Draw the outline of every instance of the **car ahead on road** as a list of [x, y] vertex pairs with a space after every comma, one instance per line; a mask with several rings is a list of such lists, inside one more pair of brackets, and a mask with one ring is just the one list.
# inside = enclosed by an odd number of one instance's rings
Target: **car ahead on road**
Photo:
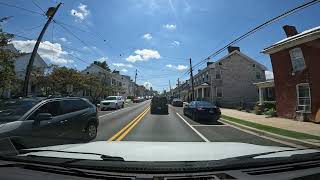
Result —
[[183, 101], [181, 99], [175, 98], [173, 99], [171, 104], [174, 106], [181, 107], [183, 107]]
[[163, 114], [168, 114], [168, 105], [167, 98], [165, 97], [160, 97], [154, 96], [151, 101], [150, 107], [151, 105], [150, 112], [152, 114], [158, 114], [156, 113]]
[[183, 108], [183, 111], [184, 115], [189, 116], [194, 120], [205, 119], [213, 120], [217, 120], [220, 118], [221, 114], [219, 107], [215, 106], [209, 102], [205, 101], [193, 101], [191, 102]]
[[99, 122], [97, 115], [97, 108], [86, 99], [73, 97], [66, 97], [64, 98], [24, 98], [12, 100], [8, 100], [0, 103], [0, 139], [9, 137], [15, 143], [22, 147], [35, 147], [39, 146], [61, 144], [88, 141], [93, 140], [97, 134], [97, 129]]
[[103, 110], [112, 109], [116, 109], [123, 108], [124, 106], [124, 98], [121, 96], [108, 96], [106, 99], [101, 101], [100, 104], [100, 109]]

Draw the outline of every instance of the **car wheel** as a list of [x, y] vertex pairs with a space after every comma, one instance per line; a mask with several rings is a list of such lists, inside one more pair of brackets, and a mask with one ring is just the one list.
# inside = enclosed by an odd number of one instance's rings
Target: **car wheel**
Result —
[[185, 111], [184, 109], [183, 111], [183, 115], [187, 116], [186, 112]]
[[87, 125], [86, 132], [86, 139], [89, 140], [89, 141], [94, 139], [95, 137], [96, 139], [97, 133], [97, 125], [95, 123], [91, 122]]
[[117, 103], [115, 106], [116, 111], [118, 108], [119, 108]]
[[121, 107], [122, 108], [124, 108], [124, 102]]
[[196, 121], [198, 120], [198, 118], [196, 114], [194, 112], [192, 115], [192, 119]]

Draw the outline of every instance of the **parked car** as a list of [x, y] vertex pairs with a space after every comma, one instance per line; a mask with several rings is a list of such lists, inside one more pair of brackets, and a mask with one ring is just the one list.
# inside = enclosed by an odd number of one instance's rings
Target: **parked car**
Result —
[[100, 109], [103, 110], [112, 109], [116, 109], [123, 108], [124, 106], [124, 98], [121, 96], [108, 96], [106, 99], [101, 101], [100, 104]]
[[162, 114], [168, 114], [168, 105], [167, 98], [165, 97], [158, 97], [154, 96], [151, 101], [150, 107], [151, 105], [150, 113], [153, 114], [159, 113]]
[[68, 97], [64, 98], [25, 98], [5, 101], [0, 103], [0, 139], [8, 137], [12, 139], [12, 141], [22, 147], [34, 147], [48, 145], [60, 144], [77, 142], [93, 140], [96, 136], [99, 123], [97, 112], [97, 108], [86, 99], [73, 97]]
[[213, 120], [217, 120], [220, 118], [221, 114], [221, 112], [219, 108], [209, 102], [205, 101], [193, 101], [191, 102], [183, 108], [183, 111], [184, 115], [189, 116], [194, 120], [205, 119]]
[[183, 101], [181, 99], [175, 98], [173, 99], [171, 104], [174, 106], [181, 107], [183, 107]]

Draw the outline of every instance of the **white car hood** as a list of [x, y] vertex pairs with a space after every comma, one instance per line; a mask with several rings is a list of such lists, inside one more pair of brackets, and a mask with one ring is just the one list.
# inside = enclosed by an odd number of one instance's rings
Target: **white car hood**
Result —
[[[98, 141], [82, 144], [74, 144], [62, 145], [38, 148], [33, 148], [33, 150], [53, 150], [77, 152], [95, 153], [113, 156], [122, 157], [126, 161], [198, 161], [217, 160], [234, 157], [267, 152], [286, 150], [294, 149], [294, 148], [267, 146], [263, 146], [243, 143], [223, 142], [145, 142], [140, 142], [128, 141], [114, 142]], [[21, 155], [31, 155], [51, 157], [70, 158], [82, 159], [101, 160], [100, 156], [95, 155], [68, 153], [43, 151], [41, 152], [33, 152]], [[296, 154], [300, 154], [318, 152], [317, 150], [301, 150], [299, 151], [290, 151], [278, 153], [273, 153], [269, 155], [264, 155], [260, 158], [275, 157], [284, 157]]]

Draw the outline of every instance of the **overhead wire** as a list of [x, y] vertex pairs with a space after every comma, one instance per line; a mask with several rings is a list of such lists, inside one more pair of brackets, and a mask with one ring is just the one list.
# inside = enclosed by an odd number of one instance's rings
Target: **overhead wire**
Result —
[[27, 9], [25, 8], [10, 4], [2, 2], [0, 2], [0, 4], [8, 7], [12, 7], [18, 9], [31, 13], [40, 15], [44, 15], [42, 13], [32, 10]]

